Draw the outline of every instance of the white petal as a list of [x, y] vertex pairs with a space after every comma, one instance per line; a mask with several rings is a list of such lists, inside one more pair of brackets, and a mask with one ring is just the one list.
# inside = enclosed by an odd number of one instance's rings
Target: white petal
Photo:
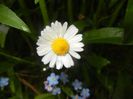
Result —
[[58, 28], [58, 37], [62, 37], [62, 28], [63, 30], [61, 23], [57, 22]]
[[47, 42], [50, 42], [54, 39], [49, 36], [50, 35], [44, 34], [41, 39], [44, 39], [46, 43]]
[[45, 29], [44, 28], [41, 32], [41, 36], [45, 34], [45, 32], [43, 32], [47, 30]]
[[77, 59], [80, 59], [81, 57], [79, 54], [72, 50], [69, 51], [70, 55], [71, 55]]
[[69, 61], [70, 61], [72, 66], [74, 66], [74, 63], [72, 57], [68, 54]]
[[56, 62], [56, 69], [59, 69], [57, 70], [62, 69], [63, 65], [61, 60], [61, 56], [58, 56]]
[[77, 52], [81, 52], [85, 49], [81, 48], [85, 45], [84, 44], [80, 42], [78, 43], [71, 43], [70, 46], [70, 50], [72, 50]]
[[68, 41], [71, 43], [80, 42], [82, 39], [82, 34], [78, 34], [76, 35], [71, 39]]
[[64, 36], [64, 38], [68, 39], [69, 40], [70, 39], [77, 34], [78, 30], [74, 25], [71, 25], [67, 30]]
[[83, 47], [84, 47], [84, 44], [80, 42], [78, 43], [70, 43], [70, 47], [72, 48]]
[[54, 32], [56, 33], [57, 37], [60, 37], [61, 29], [62, 28], [61, 23], [60, 23], [57, 21], [54, 22], [56, 23], [51, 23], [51, 26]]
[[57, 59], [57, 55], [54, 55], [51, 60], [49, 66], [51, 68], [53, 68], [55, 65]]
[[51, 50], [49, 53], [45, 55], [42, 59], [42, 61], [44, 64], [48, 64], [49, 63], [51, 59], [54, 54]]
[[66, 22], [65, 22], [62, 27], [62, 36], [64, 36], [65, 32], [66, 32], [68, 23]]
[[[43, 38], [49, 41], [50, 41], [56, 38], [57, 36], [56, 32], [50, 27], [49, 26], [45, 26], [47, 27], [42, 31], [44, 32], [42, 36]], [[41, 32], [41, 34], [42, 34], [42, 33]]]
[[80, 52], [82, 52], [84, 49], [80, 47], [76, 47], [78, 48], [73, 48], [73, 51]]
[[50, 41], [49, 40], [45, 40], [47, 39], [42, 36], [40, 37], [39, 38], [37, 42], [37, 45], [40, 46], [41, 45], [45, 45], [50, 44]]
[[37, 47], [37, 54], [40, 56], [42, 56], [48, 53], [51, 49], [50, 47], [45, 47], [39, 46], [41, 47]]
[[47, 35], [51, 37], [53, 39], [57, 37], [57, 36], [56, 32], [51, 28], [52, 27], [46, 26], [46, 31], [45, 31]]
[[67, 68], [71, 67], [71, 64], [69, 54], [64, 55], [66, 56], [62, 56], [62, 61], [65, 67]]

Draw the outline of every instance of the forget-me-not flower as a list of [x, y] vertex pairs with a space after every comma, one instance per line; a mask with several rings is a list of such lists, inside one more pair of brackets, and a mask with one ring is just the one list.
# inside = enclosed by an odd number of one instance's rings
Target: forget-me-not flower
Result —
[[9, 83], [9, 78], [5, 77], [0, 77], [0, 87], [2, 88], [8, 85]]
[[51, 73], [50, 76], [47, 77], [47, 80], [50, 86], [54, 86], [58, 84], [59, 83], [58, 79], [59, 81], [59, 76], [57, 75], [54, 74], [56, 73]]
[[60, 74], [60, 80], [64, 83], [62, 84], [66, 84], [69, 80], [68, 79], [68, 75], [63, 72]]
[[46, 91], [51, 92], [53, 90], [53, 86], [50, 86], [48, 82], [49, 81], [44, 81], [45, 90], [48, 90]]
[[53, 89], [52, 94], [55, 95], [56, 95], [61, 93], [61, 89], [57, 87]]
[[90, 90], [87, 88], [83, 88], [80, 95], [85, 98], [89, 97], [90, 95]]
[[86, 98], [76, 95], [71, 97], [73, 98], [71, 99], [84, 99]]
[[80, 89], [82, 89], [82, 82], [80, 82], [80, 81], [76, 79], [72, 84], [72, 85], [76, 91]]

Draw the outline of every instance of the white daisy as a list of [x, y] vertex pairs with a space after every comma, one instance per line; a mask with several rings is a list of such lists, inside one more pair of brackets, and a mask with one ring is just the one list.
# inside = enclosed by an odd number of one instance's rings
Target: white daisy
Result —
[[74, 64], [73, 60], [71, 56], [72, 56], [77, 59], [79, 59], [81, 58], [79, 54], [76, 52], [80, 52], [84, 50], [82, 47], [85, 45], [81, 42], [82, 38], [82, 34], [76, 34], [78, 33], [78, 29], [73, 25], [71, 25], [67, 28], [68, 23], [66, 22], [63, 24], [59, 23], [61, 22], [56, 21], [55, 23], [51, 23], [51, 27], [47, 25], [45, 29], [41, 31], [41, 36], [39, 36], [39, 38], [37, 42], [38, 47], [37, 48], [37, 52], [39, 56], [43, 56], [42, 61], [44, 64], [48, 64], [49, 62], [49, 67], [52, 68], [54, 68], [56, 65], [56, 69], [60, 69], [64, 66], [63, 65], [67, 68], [69, 68], [74, 65]]

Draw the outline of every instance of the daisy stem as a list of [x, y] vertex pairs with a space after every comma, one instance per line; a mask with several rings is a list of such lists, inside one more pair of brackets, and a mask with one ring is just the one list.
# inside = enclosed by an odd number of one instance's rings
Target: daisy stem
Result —
[[44, 23], [46, 26], [49, 22], [49, 19], [47, 11], [46, 3], [45, 0], [39, 0], [39, 3], [41, 11], [43, 18]]
[[70, 22], [72, 22], [73, 18], [72, 5], [72, 0], [67, 0], [67, 10], [69, 21]]

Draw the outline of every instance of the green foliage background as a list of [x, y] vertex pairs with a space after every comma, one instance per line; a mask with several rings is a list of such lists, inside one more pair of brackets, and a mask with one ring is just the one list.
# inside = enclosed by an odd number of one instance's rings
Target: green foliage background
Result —
[[[58, 99], [59, 97], [51, 95], [44, 92], [43, 85], [44, 80], [51, 71], [58, 73], [62, 71], [66, 71], [72, 78], [76, 77], [82, 80], [90, 88], [91, 92], [91, 97], [88, 99], [133, 99], [133, 35], [133, 0], [1, 0], [0, 3], [0, 67], [0, 75], [9, 77], [10, 81], [9, 86], [0, 91], [0, 99]], [[70, 24], [75, 24], [79, 28], [79, 32], [83, 34], [83, 41], [85, 44], [85, 52], [81, 53], [82, 59], [76, 62], [74, 67], [69, 69], [65, 69], [65, 68], [60, 71], [50, 69], [44, 72], [42, 69], [48, 66], [44, 66], [41, 62], [41, 58], [37, 56], [36, 51], [36, 42], [41, 30], [55, 20], [62, 22], [62, 23], [66, 21]], [[70, 88], [63, 88], [64, 94], [59, 99], [67, 99], [71, 92]]]

